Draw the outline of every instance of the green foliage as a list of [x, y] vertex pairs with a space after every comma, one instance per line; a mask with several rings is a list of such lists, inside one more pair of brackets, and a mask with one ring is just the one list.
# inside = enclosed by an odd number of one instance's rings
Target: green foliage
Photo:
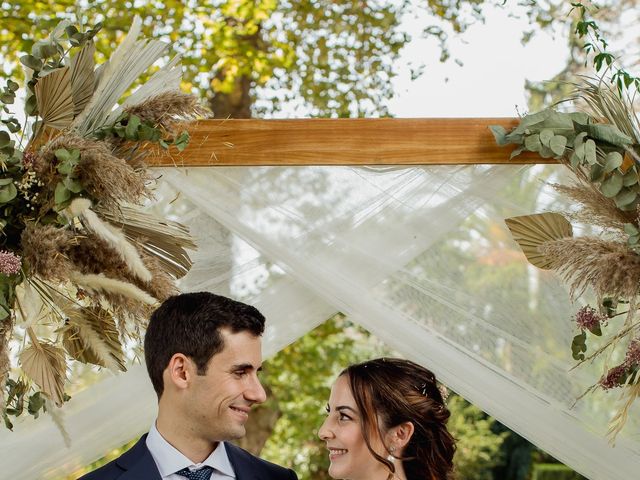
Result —
[[532, 473], [531, 480], [581, 480], [585, 478], [564, 465], [555, 463], [543, 463], [539, 464], [535, 464]]
[[[380, 2], [363, 4], [355, 0], [340, 2], [325, 0], [292, 2], [272, 0], [215, 1], [192, 3], [167, 0], [151, 3], [129, 4], [119, 0], [106, 0], [88, 7], [76, 18], [77, 6], [75, 2], [64, 0], [51, 5], [34, 1], [21, 1], [0, 12], [0, 54], [5, 60], [7, 75], [22, 75], [17, 63], [20, 52], [30, 53], [22, 61], [37, 69], [46, 67], [47, 56], [58, 51], [53, 43], [42, 45], [34, 42], [39, 32], [52, 30], [62, 18], [86, 24], [104, 21], [103, 32], [96, 41], [97, 56], [104, 60], [130, 25], [131, 18], [135, 13], [143, 18], [145, 35], [167, 39], [183, 57], [185, 89], [198, 89], [203, 96], [236, 92], [240, 81], [247, 78], [252, 89], [269, 84], [285, 94], [270, 99], [269, 111], [278, 111], [284, 102], [295, 98], [314, 108], [318, 115], [330, 116], [363, 115], [378, 112], [383, 100], [392, 96], [393, 61], [408, 38], [398, 30], [399, 19], [406, 8], [404, 2]], [[59, 32], [73, 42], [81, 42], [86, 35], [70, 28]]]
[[451, 395], [447, 402], [447, 406], [451, 412], [451, 416], [448, 426], [449, 430], [457, 440], [457, 449], [454, 461], [458, 478], [468, 480], [494, 480], [490, 470], [501, 463], [502, 459], [500, 452], [500, 448], [507, 433], [494, 434], [492, 430], [495, 420], [484, 413], [479, 409], [457, 395]]

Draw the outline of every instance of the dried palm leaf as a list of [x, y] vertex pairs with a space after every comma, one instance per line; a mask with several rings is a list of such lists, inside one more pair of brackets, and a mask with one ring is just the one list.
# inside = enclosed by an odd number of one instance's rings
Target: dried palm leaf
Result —
[[151, 274], [144, 264], [136, 248], [127, 240], [122, 232], [112, 226], [108, 223], [102, 221], [91, 209], [91, 204], [90, 200], [82, 198], [76, 198], [64, 212], [70, 218], [79, 217], [86, 229], [91, 231], [106, 242], [121, 258], [124, 261], [131, 273], [144, 282], [150, 282], [152, 277]]
[[64, 350], [51, 344], [37, 341], [33, 336], [32, 338], [33, 344], [22, 351], [19, 357], [19, 362], [22, 369], [26, 375], [30, 378], [40, 387], [41, 391], [50, 397], [58, 407], [62, 405], [64, 400], [64, 383], [66, 379], [66, 366], [64, 356]]
[[93, 95], [95, 84], [95, 59], [94, 61], [95, 46], [92, 41], [88, 41], [83, 47], [78, 54], [71, 59], [71, 84], [74, 107], [74, 117], [82, 112], [91, 99]]
[[153, 74], [151, 78], [133, 93], [117, 108], [112, 111], [107, 118], [106, 123], [114, 123], [125, 108], [141, 103], [147, 99], [162, 93], [169, 91], [179, 91], [182, 74], [182, 68], [180, 63], [181, 57], [178, 55], [167, 64]]
[[156, 299], [141, 289], [130, 283], [121, 280], [105, 277], [107, 276], [96, 274], [90, 274], [84, 275], [77, 272], [70, 272], [69, 277], [73, 282], [88, 290], [95, 291], [104, 291], [108, 293], [120, 295], [131, 299], [142, 304], [153, 305], [157, 303]]
[[164, 269], [176, 278], [181, 278], [191, 269], [192, 262], [185, 249], [196, 249], [197, 247], [187, 227], [177, 222], [170, 221], [133, 207], [127, 206], [122, 206], [117, 214], [110, 211], [98, 209], [97, 213], [106, 220], [121, 229], [129, 240], [134, 243], [138, 243], [146, 252], [160, 261]]
[[43, 120], [44, 125], [59, 129], [63, 129], [67, 127], [72, 123], [74, 114], [74, 108], [71, 84], [71, 75], [69, 67], [65, 67], [55, 70], [49, 74], [39, 79], [35, 86], [35, 91], [38, 109], [39, 114]]
[[557, 213], [547, 212], [547, 213], [528, 215], [508, 218], [505, 221], [514, 239], [519, 245], [529, 262], [542, 269], [551, 269], [551, 263], [547, 257], [540, 252], [539, 247], [546, 242], [573, 236], [571, 224], [567, 221], [565, 217]]
[[62, 329], [63, 339], [63, 344], [70, 356], [79, 361], [104, 367], [114, 371], [126, 371], [121, 343], [115, 321], [109, 312], [99, 307], [82, 308], [76, 305], [68, 305], [63, 309], [68, 316], [68, 324]]
[[105, 124], [113, 107], [135, 80], [157, 60], [163, 55], [168, 47], [167, 43], [156, 40], [136, 40], [141, 31], [142, 23], [140, 16], [136, 16], [126, 37], [113, 54], [104, 68], [100, 73], [100, 80], [89, 103], [83, 112], [74, 119], [73, 126], [83, 135]]

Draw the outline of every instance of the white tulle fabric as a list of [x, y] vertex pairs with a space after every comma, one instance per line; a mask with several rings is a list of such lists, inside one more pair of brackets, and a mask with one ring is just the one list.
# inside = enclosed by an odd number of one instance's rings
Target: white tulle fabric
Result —
[[[396, 168], [292, 167], [162, 169], [157, 209], [190, 226], [199, 243], [193, 270], [181, 282], [182, 291], [206, 290], [229, 295], [256, 305], [267, 316], [269, 325], [264, 340], [265, 356], [270, 356], [340, 310], [404, 356], [431, 368], [445, 384], [535, 444], [589, 478], [606, 480], [635, 478], [640, 468], [638, 409], [632, 411], [630, 421], [614, 448], [604, 438], [617, 393], [591, 395], [572, 406], [576, 398], [600, 376], [596, 367], [588, 365], [573, 371], [570, 346], [574, 332], [570, 317], [578, 307], [570, 303], [566, 287], [552, 274], [529, 266], [503, 224], [504, 217], [567, 208], [546, 184], [563, 173], [560, 167], [476, 166], [432, 166]], [[50, 419], [19, 422], [14, 433], [1, 431], [3, 478], [55, 478], [91, 461], [147, 430], [156, 413], [156, 401], [143, 366], [137, 365], [123, 375], [112, 376], [76, 395], [64, 409], [65, 424], [73, 443], [68, 449]]]

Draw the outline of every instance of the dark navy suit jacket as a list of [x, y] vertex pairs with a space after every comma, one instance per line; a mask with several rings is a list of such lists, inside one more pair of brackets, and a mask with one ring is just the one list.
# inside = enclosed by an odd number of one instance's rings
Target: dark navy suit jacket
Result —
[[[146, 445], [146, 435], [144, 435], [133, 447], [118, 458], [98, 469], [80, 478], [79, 480], [161, 480], [160, 474], [151, 454]], [[242, 449], [230, 443], [225, 443], [226, 450], [231, 464], [236, 474], [236, 480], [298, 480], [294, 471], [271, 463], [254, 456]]]

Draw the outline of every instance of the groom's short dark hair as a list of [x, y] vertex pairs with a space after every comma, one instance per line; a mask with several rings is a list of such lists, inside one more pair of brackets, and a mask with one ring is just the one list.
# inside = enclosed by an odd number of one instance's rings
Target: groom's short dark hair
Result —
[[173, 355], [177, 353], [181, 353], [191, 358], [198, 368], [198, 374], [204, 375], [210, 358], [224, 349], [224, 340], [220, 330], [228, 329], [233, 333], [247, 331], [256, 336], [261, 336], [264, 330], [265, 318], [255, 307], [218, 295], [206, 292], [180, 294], [166, 299], [151, 316], [144, 341], [145, 361], [154, 388], [159, 398], [164, 390], [163, 373]]

